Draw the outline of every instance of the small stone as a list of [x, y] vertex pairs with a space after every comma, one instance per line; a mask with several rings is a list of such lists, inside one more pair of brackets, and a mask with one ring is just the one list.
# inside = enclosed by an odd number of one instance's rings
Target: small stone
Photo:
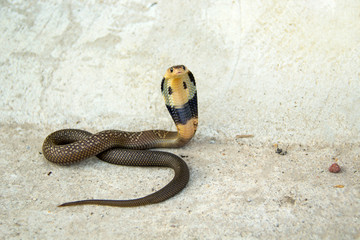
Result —
[[337, 163], [333, 163], [329, 168], [329, 171], [333, 173], [337, 173], [340, 172], [341, 168], [340, 167]]

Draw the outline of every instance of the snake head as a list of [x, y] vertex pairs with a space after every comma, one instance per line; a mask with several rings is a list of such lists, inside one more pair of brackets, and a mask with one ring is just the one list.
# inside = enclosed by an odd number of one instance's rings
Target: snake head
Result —
[[187, 74], [189, 70], [183, 65], [177, 65], [169, 68], [167, 70], [164, 77], [167, 79], [170, 78], [176, 78], [180, 77], [185, 74]]

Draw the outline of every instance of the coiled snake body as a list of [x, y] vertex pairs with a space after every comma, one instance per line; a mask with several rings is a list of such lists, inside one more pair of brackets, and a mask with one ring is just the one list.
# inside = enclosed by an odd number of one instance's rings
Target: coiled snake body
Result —
[[64, 203], [59, 206], [66, 206], [92, 204], [125, 207], [139, 206], [161, 202], [173, 196], [182, 190], [188, 182], [189, 178], [189, 171], [185, 162], [179, 157], [170, 153], [158, 151], [146, 151], [143, 149], [181, 147], [191, 140], [196, 131], [198, 123], [197, 102], [197, 94], [195, 80], [191, 72], [184, 65], [178, 65], [169, 68], [166, 72], [161, 83], [161, 89], [167, 108], [175, 123], [178, 132], [159, 130], [150, 130], [138, 132], [128, 132], [116, 130], [108, 130], [93, 134], [86, 131], [74, 129], [63, 129], [50, 134], [45, 140], [42, 147], [43, 153], [46, 159], [57, 164], [66, 165], [74, 163], [96, 155], [99, 159], [113, 164], [133, 166], [156, 166], [169, 167], [175, 170], [175, 175], [171, 182], [158, 191], [142, 198], [127, 200], [91, 199]]

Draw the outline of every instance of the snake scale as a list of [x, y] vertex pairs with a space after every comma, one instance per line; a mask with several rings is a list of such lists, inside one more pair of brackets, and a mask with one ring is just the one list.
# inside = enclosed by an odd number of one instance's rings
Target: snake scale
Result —
[[168, 167], [173, 169], [175, 173], [174, 178], [165, 186], [161, 189], [147, 196], [135, 199], [125, 200], [92, 199], [69, 202], [59, 205], [60, 207], [67, 206], [91, 204], [124, 207], [131, 207], [157, 203], [161, 202], [170, 198], [178, 193], [185, 187], [189, 180], [189, 170], [186, 163], [179, 157], [171, 153], [159, 151], [148, 151], [144, 149], [159, 148], [170, 148], [181, 147], [188, 143], [194, 135], [196, 131], [198, 123], [197, 97], [196, 84], [193, 74], [183, 65], [179, 65], [168, 68], [161, 82], [161, 89], [165, 102], [167, 108], [177, 128], [177, 132], [161, 130], [150, 130], [138, 132], [130, 132], [115, 130], [107, 130], [94, 134], [88, 132], [83, 130], [71, 129], [64, 129], [51, 133], [45, 140], [42, 147], [43, 153], [46, 159], [54, 163], [62, 165], [68, 165], [95, 156], [104, 161], [114, 164], [132, 166], [153, 166]]

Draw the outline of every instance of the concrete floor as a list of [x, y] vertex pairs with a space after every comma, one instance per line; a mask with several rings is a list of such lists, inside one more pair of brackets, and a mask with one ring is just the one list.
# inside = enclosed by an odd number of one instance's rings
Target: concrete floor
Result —
[[[93, 158], [70, 167], [57, 166], [48, 162], [41, 154], [41, 146], [43, 139], [51, 130], [49, 126], [26, 125], [10, 125], [2, 124], [0, 128], [1, 160], [1, 235], [1, 239], [213, 239], [236, 239], [240, 238], [255, 239], [360, 239], [360, 166], [360, 151], [358, 145], [348, 144], [330, 147], [278, 144], [288, 152], [285, 156], [277, 154], [272, 142], [259, 143], [254, 139], [235, 139], [227, 141], [197, 138], [184, 148], [166, 150], [183, 156], [190, 168], [191, 173], [189, 185], [178, 195], [160, 204], [134, 208], [120, 208], [97, 206], [82, 206], [57, 209], [57, 205], [66, 201], [93, 198], [125, 199], [142, 196], [154, 191], [167, 183], [172, 177], [171, 170], [161, 169], [114, 166]], [[343, 171], [336, 174], [328, 172], [328, 168], [336, 157]], [[336, 185], [344, 185], [337, 189]]]
[[[120, 1], [19, 1], [0, 1], [0, 176], [1, 184], [0, 239], [300, 239], [360, 239], [360, 2], [356, 0], [289, 0], [257, 1], [249, 0], [227, 1], [164, 1], [142, 0]], [[172, 170], [115, 166], [93, 158], [69, 167], [56, 166], [45, 159], [40, 151], [44, 138], [53, 131], [64, 128], [77, 128], [95, 132], [107, 129], [134, 131], [150, 129], [174, 129], [160, 94], [160, 83], [166, 68], [183, 63], [193, 72], [197, 82], [199, 106], [199, 128], [194, 139], [185, 148], [164, 150], [183, 156], [189, 166], [191, 174], [188, 186], [176, 196], [160, 204], [135, 208], [120, 208], [93, 206], [57, 208], [58, 204], [68, 201], [92, 198], [127, 199], [146, 195], [162, 187], [172, 178]], [[327, 168], [335, 161], [343, 168], [339, 174], [330, 173]], [[275, 153], [276, 145], [288, 153], [284, 155]], [[252, 134], [254, 138], [238, 138], [244, 134]]]

